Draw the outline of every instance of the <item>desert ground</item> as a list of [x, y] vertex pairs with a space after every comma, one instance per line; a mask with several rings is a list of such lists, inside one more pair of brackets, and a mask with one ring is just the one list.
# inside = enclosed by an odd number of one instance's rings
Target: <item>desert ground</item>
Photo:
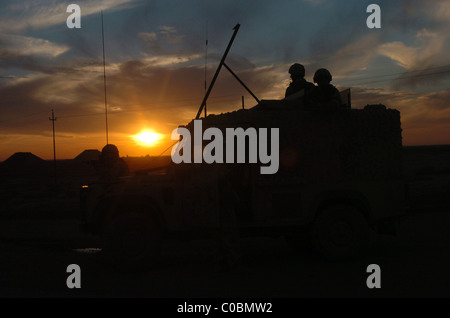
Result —
[[[450, 297], [450, 239], [448, 233], [450, 213], [431, 213], [420, 215], [414, 215], [403, 222], [398, 238], [378, 236], [363, 256], [356, 260], [332, 263], [321, 260], [308, 250], [294, 252], [283, 239], [256, 238], [240, 240], [241, 265], [230, 272], [221, 273], [215, 270], [211, 256], [211, 242], [206, 241], [180, 242], [166, 242], [164, 249], [164, 262], [159, 268], [143, 273], [124, 273], [114, 270], [101, 256], [94, 239], [79, 234], [77, 218], [69, 218], [33, 220], [5, 220], [1, 222], [0, 296], [5, 297], [231, 297], [263, 297], [267, 298], [290, 297]], [[366, 285], [368, 264], [378, 264], [381, 268], [381, 289], [368, 289]], [[81, 289], [69, 289], [66, 285], [68, 264], [78, 264], [81, 269]]]
[[[239, 249], [241, 257], [240, 265], [228, 272], [219, 272], [213, 264], [213, 241], [204, 240], [187, 242], [169, 241], [164, 242], [162, 264], [155, 269], [141, 273], [125, 273], [114, 270], [102, 256], [98, 238], [83, 234], [79, 230], [79, 213], [78, 190], [81, 185], [95, 179], [89, 167], [78, 166], [84, 173], [62, 174], [64, 163], [59, 161], [60, 174], [55, 188], [51, 167], [38, 173], [35, 169], [13, 174], [11, 168], [3, 169], [0, 208], [0, 297], [177, 297], [181, 298], [204, 297], [262, 297], [266, 298], [341, 297], [450, 297], [450, 211], [444, 202], [449, 189], [448, 153], [443, 156], [417, 154], [412, 151], [408, 155], [407, 166], [414, 167], [416, 172], [408, 175], [412, 184], [414, 195], [410, 212], [400, 223], [397, 236], [374, 235], [370, 246], [358, 259], [344, 262], [325, 262], [307, 249], [294, 252], [283, 238], [263, 238], [239, 239]], [[381, 289], [370, 289], [365, 285], [368, 275], [366, 271], [368, 264], [378, 264], [381, 268]], [[71, 264], [78, 264], [81, 269], [81, 289], [70, 289], [66, 286], [67, 268]]]

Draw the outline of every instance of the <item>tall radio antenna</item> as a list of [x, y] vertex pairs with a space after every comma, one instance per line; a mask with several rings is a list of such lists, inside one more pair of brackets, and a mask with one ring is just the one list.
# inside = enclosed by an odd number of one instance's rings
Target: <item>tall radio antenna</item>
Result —
[[[204, 88], [206, 94], [207, 86], [207, 71], [208, 53], [208, 21], [206, 21], [206, 34], [205, 51], [205, 73]], [[207, 116], [207, 112], [206, 101], [205, 104], [205, 108], [204, 113], [205, 119]]]
[[104, 72], [103, 76], [104, 80], [104, 95], [105, 111], [105, 115], [106, 133], [106, 144], [109, 144], [108, 131], [108, 117], [107, 102], [106, 83], [106, 75], [105, 56], [104, 36], [103, 13], [103, 11], [101, 11], [102, 32], [102, 37], [103, 57], [103, 66]]

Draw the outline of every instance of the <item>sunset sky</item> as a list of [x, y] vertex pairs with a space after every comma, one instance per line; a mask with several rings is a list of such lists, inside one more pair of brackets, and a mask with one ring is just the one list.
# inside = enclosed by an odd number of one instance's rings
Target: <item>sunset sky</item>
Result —
[[[227, 62], [260, 99], [282, 98], [289, 81], [287, 70], [293, 62], [305, 64], [307, 79], [311, 81], [315, 70], [321, 67], [328, 68], [333, 75], [333, 84], [340, 89], [352, 87], [353, 107], [360, 108], [367, 104], [383, 103], [402, 112], [403, 145], [450, 144], [450, 1], [270, 0], [153, 0], [80, 0], [72, 2], [47, 0], [0, 1], [0, 162], [16, 152], [31, 152], [45, 160], [53, 157], [51, 110], [56, 111], [56, 152], [59, 159], [73, 158], [85, 149], [101, 149], [105, 144], [105, 130], [101, 22], [100, 10], [104, 10], [105, 46], [110, 142], [117, 145], [122, 156], [158, 155], [174, 142], [169, 139], [173, 129], [190, 121], [196, 114], [204, 95], [205, 67], [205, 42], [208, 37], [207, 79], [209, 83], [237, 23], [241, 25]], [[255, 105], [255, 100], [223, 69], [208, 102], [208, 113], [220, 113], [240, 108], [242, 94], [248, 107]], [[381, 29], [370, 29], [366, 26], [367, 6], [376, 2], [381, 8]], [[81, 29], [68, 29], [66, 8], [71, 2], [81, 6]], [[163, 134], [156, 144], [143, 144], [134, 136], [145, 131]]]

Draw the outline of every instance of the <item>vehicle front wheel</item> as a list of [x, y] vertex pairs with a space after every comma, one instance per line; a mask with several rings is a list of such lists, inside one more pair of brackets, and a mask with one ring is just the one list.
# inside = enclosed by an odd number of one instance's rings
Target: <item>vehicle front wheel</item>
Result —
[[334, 205], [323, 210], [319, 213], [313, 225], [312, 238], [312, 242], [315, 249], [323, 258], [330, 260], [341, 260], [353, 258], [361, 253], [364, 248], [368, 245], [370, 236], [369, 230], [369, 226], [364, 216], [359, 210], [352, 206], [344, 205]]

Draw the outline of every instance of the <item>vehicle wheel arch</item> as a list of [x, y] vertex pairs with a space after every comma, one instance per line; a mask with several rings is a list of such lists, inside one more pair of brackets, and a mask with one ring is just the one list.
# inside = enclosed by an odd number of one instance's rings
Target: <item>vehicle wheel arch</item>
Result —
[[336, 205], [345, 205], [350, 206], [355, 208], [363, 215], [370, 226], [373, 227], [373, 218], [372, 213], [369, 202], [365, 196], [361, 193], [357, 191], [327, 191], [317, 196], [312, 202], [310, 212], [311, 210], [311, 220], [312, 222], [317, 219], [318, 215], [329, 208]]

